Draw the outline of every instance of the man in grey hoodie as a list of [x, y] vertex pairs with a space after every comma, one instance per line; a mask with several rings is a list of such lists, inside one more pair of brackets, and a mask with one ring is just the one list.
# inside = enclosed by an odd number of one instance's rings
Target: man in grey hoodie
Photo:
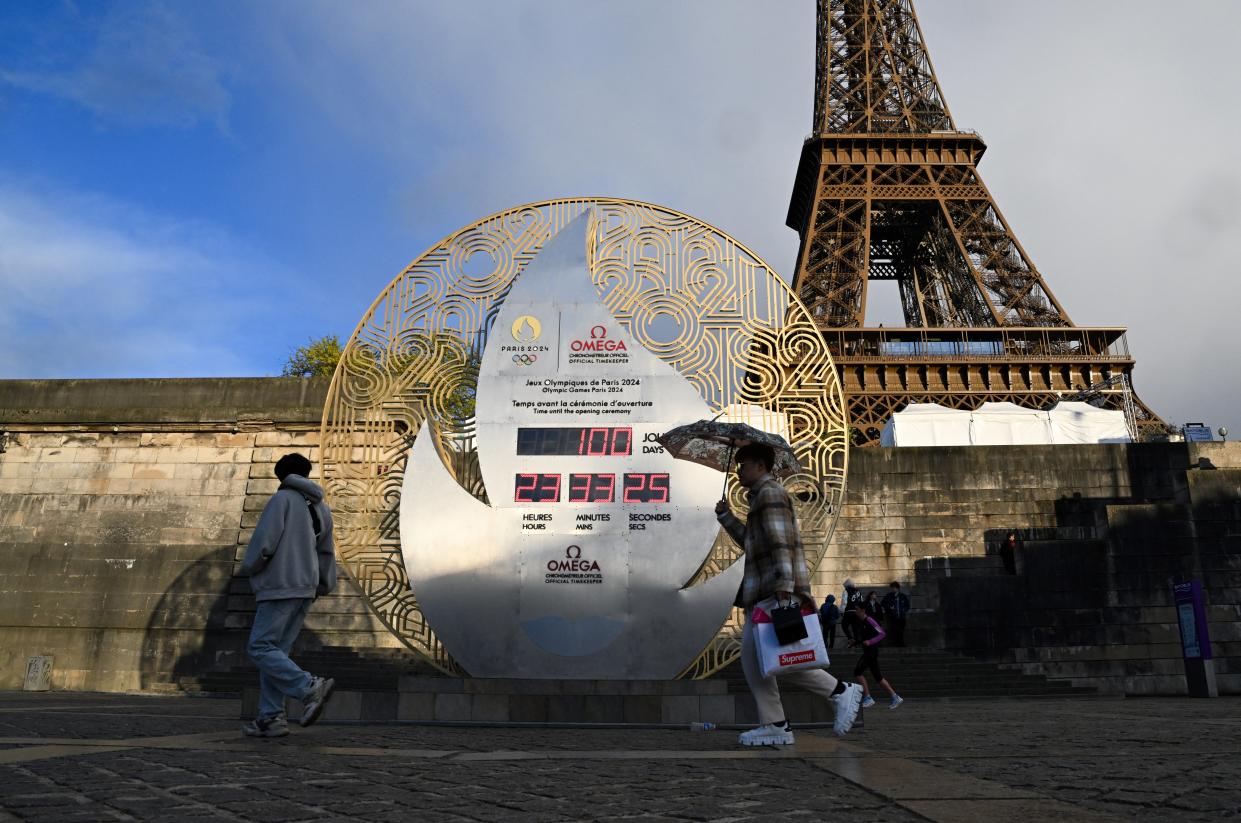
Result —
[[288, 656], [314, 598], [331, 592], [336, 583], [332, 517], [321, 487], [307, 479], [313, 467], [307, 458], [294, 452], [279, 459], [274, 470], [282, 485], [265, 506], [247, 549], [240, 572], [249, 576], [257, 607], [246, 652], [260, 670], [260, 702], [258, 718], [242, 726], [246, 736], [277, 737], [289, 734], [284, 705], [286, 695], [303, 701], [304, 709], [300, 724], [307, 727], [318, 719], [334, 687], [333, 679], [309, 675]]

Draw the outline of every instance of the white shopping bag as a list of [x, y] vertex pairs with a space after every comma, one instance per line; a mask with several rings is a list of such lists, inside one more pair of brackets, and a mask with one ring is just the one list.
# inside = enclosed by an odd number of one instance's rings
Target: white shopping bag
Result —
[[775, 607], [774, 597], [755, 605], [751, 612], [751, 621], [753, 625], [760, 668], [764, 677], [805, 669], [825, 668], [830, 664], [817, 612], [808, 607], [803, 607], [802, 616], [806, 629], [807, 637], [785, 645], [778, 644], [769, 610]]

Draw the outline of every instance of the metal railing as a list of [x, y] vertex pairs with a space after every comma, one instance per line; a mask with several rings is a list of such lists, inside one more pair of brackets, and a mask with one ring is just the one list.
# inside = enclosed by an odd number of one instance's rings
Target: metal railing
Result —
[[852, 360], [971, 360], [976, 361], [1013, 360], [1131, 360], [1125, 328], [1041, 327], [1006, 327], [1000, 328], [925, 329], [911, 328], [872, 328], [826, 329], [822, 331], [833, 357]]

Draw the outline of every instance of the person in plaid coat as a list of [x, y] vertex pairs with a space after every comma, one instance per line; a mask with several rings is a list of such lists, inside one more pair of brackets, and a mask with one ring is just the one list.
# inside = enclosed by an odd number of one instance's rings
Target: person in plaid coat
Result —
[[[749, 513], [746, 522], [733, 515], [725, 499], [716, 504], [717, 519], [733, 540], [744, 549], [744, 576], [734, 604], [745, 611], [741, 658], [745, 677], [757, 703], [759, 726], [740, 735], [741, 745], [791, 745], [795, 740], [785, 717], [775, 676], [761, 676], [751, 612], [756, 603], [774, 597], [780, 600], [795, 599], [813, 609], [809, 575], [791, 498], [771, 472], [776, 457], [770, 446], [750, 443], [736, 452], [738, 482], [748, 490]], [[855, 721], [862, 696], [861, 686], [840, 681], [823, 669], [791, 672], [783, 676], [805, 689], [833, 701], [836, 710], [835, 733], [845, 735]]]

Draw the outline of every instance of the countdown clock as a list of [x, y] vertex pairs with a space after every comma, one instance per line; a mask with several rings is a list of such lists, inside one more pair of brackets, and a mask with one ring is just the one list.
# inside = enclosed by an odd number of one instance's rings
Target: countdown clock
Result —
[[746, 499], [731, 476], [667, 456], [654, 440], [670, 427], [706, 418], [741, 421], [788, 438], [807, 472], [782, 481], [794, 495], [812, 571], [822, 554], [843, 495], [847, 434], [838, 377], [815, 323], [778, 275], [733, 238], [685, 214], [635, 201], [589, 199], [544, 202], [499, 213], [447, 238], [414, 263], [377, 298], [345, 349], [324, 413], [323, 476], [335, 509], [339, 555], [376, 613], [401, 640], [446, 672], [509, 677], [659, 678], [708, 675], [737, 658], [739, 623], [731, 606], [741, 571], [737, 546], [722, 537], [712, 509], [722, 491], [742, 515]]

